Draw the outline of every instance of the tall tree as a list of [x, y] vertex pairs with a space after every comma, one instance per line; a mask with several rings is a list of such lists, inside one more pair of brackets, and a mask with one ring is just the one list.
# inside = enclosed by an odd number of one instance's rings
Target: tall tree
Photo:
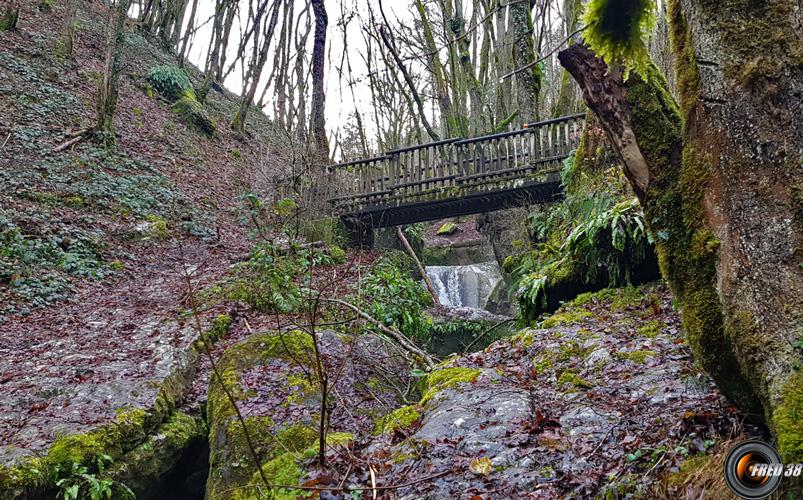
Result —
[[[624, 80], [621, 68], [610, 68], [588, 48], [578, 44], [560, 54], [560, 60], [582, 87], [585, 101], [594, 110], [621, 156], [631, 184], [641, 200], [649, 226], [655, 237], [661, 268], [681, 306], [683, 323], [690, 347], [722, 391], [748, 413], [764, 418], [776, 436], [778, 447], [786, 461], [803, 461], [803, 382], [801, 342], [803, 338], [803, 190], [803, 124], [799, 119], [803, 80], [803, 48], [799, 12], [786, 0], [711, 2], [703, 0], [673, 0], [669, 2], [670, 26], [681, 103], [678, 109], [654, 65], [640, 63], [641, 73]], [[622, 53], [641, 53], [630, 45], [614, 49]], [[621, 40], [634, 40], [625, 33], [612, 31]], [[599, 18], [598, 23], [610, 30], [609, 19]], [[623, 19], [642, 16], [637, 11]]]
[[97, 120], [95, 130], [95, 135], [100, 142], [108, 147], [112, 146], [116, 143], [113, 120], [118, 98], [118, 84], [122, 65], [125, 31], [125, 26], [130, 0], [117, 0], [116, 4], [110, 13], [106, 46], [105, 69], [99, 86], [96, 105], [97, 111]]
[[[274, 0], [271, 4], [269, 21], [262, 23], [264, 9], [257, 8], [252, 22], [256, 25], [252, 51], [252, 55], [243, 78], [243, 90], [241, 103], [232, 122], [232, 128], [239, 133], [243, 133], [248, 111], [253, 102], [261, 78], [262, 72], [267, 61], [281, 6], [280, 0]], [[268, 5], [268, 1], [264, 1], [264, 5]]]
[[324, 77], [325, 55], [328, 20], [324, 0], [310, 0], [315, 18], [315, 26], [312, 59], [312, 87], [311, 128], [318, 157], [329, 159], [329, 149], [325, 126], [325, 98]]
[[67, 59], [71, 58], [73, 53], [76, 24], [77, 0], [66, 0], [65, 5], [65, 14], [61, 32], [55, 48], [55, 54], [62, 59]]
[[536, 121], [538, 117], [538, 101], [541, 89], [541, 77], [540, 68], [534, 63], [536, 59], [532, 17], [532, 8], [535, 4], [535, 0], [514, 1], [510, 7], [511, 30], [513, 59], [517, 67], [530, 66], [526, 69], [516, 73], [516, 92], [520, 122], [525, 123]]

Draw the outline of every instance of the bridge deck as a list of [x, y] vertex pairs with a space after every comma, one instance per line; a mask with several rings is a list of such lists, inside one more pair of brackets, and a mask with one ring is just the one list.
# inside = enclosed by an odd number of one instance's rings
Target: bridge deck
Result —
[[383, 227], [496, 210], [508, 207], [550, 201], [560, 196], [559, 175], [563, 161], [578, 144], [584, 118], [584, 113], [530, 124], [519, 130], [465, 139], [450, 139], [392, 150], [382, 156], [327, 166], [326, 191], [335, 213], [346, 219], [373, 227]]

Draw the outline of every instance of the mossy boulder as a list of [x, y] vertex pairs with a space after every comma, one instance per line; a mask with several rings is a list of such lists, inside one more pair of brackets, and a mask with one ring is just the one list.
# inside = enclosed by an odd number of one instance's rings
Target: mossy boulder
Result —
[[[126, 485], [134, 492], [137, 498], [158, 498], [168, 490], [176, 487], [170, 484], [177, 465], [186, 455], [194, 453], [203, 453], [207, 431], [206, 423], [201, 419], [176, 411], [168, 421], [162, 425], [141, 444], [126, 454], [112, 466], [108, 473], [116, 481]], [[198, 462], [190, 457], [190, 462]], [[202, 463], [198, 468], [203, 469]]]
[[[236, 498], [235, 491], [246, 494], [250, 491], [255, 494], [252, 478], [258, 470], [247, 444], [245, 429], [238, 419], [227, 392], [240, 404], [249, 398], [249, 392], [241, 386], [241, 375], [248, 370], [271, 364], [272, 360], [283, 360], [293, 363], [309, 364], [313, 354], [313, 340], [308, 334], [298, 331], [276, 332], [255, 335], [226, 351], [218, 363], [222, 379], [213, 378], [210, 382], [207, 410], [207, 420], [209, 424], [210, 468], [206, 493], [208, 499]], [[313, 421], [299, 421], [292, 425], [277, 424], [269, 415], [245, 415], [244, 423], [257, 454], [263, 462], [272, 460], [285, 452], [302, 452], [317, 439]]]
[[213, 136], [216, 129], [216, 123], [208, 114], [201, 103], [195, 98], [194, 94], [187, 93], [172, 105], [172, 111], [177, 114], [184, 123], [202, 133], [208, 136]]

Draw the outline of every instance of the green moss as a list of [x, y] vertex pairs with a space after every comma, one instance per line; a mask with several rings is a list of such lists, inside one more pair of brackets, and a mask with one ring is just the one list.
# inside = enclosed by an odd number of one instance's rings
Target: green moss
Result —
[[584, 359], [591, 351], [592, 347], [585, 348], [578, 341], [570, 340], [561, 345], [556, 356], [556, 361], [575, 361]]
[[615, 353], [615, 357], [622, 360], [627, 360], [631, 361], [636, 364], [644, 364], [648, 357], [653, 357], [656, 355], [656, 351], [647, 350], [637, 350], [633, 351], [619, 351]]
[[382, 418], [377, 420], [375, 434], [392, 434], [397, 431], [406, 429], [410, 427], [421, 418], [421, 414], [418, 410], [417, 406], [412, 405], [408, 405], [395, 410], [388, 415]]
[[458, 227], [455, 223], [451, 222], [447, 222], [440, 226], [436, 233], [438, 235], [451, 235], [457, 231]]
[[108, 455], [116, 459], [135, 447], [144, 440], [147, 434], [155, 425], [153, 416], [143, 409], [120, 409], [113, 421], [86, 433], [61, 436], [53, 443], [44, 457], [30, 458], [24, 460], [12, 467], [0, 467], [0, 496], [15, 497], [8, 492], [21, 491], [34, 491], [48, 486], [53, 479], [57, 467], [68, 468], [74, 463], [86, 465], [91, 468], [95, 465], [99, 456]]
[[318, 219], [302, 222], [302, 233], [307, 241], [311, 242], [322, 241], [331, 248], [333, 245], [342, 246], [347, 243], [348, 239], [346, 229], [339, 217], [326, 217]]
[[456, 367], [451, 368], [446, 368], [434, 371], [428, 374], [424, 381], [424, 389], [422, 398], [419, 404], [423, 405], [435, 396], [437, 393], [462, 383], [470, 383], [475, 381], [482, 371], [478, 369]]
[[195, 418], [180, 412], [174, 412], [169, 419], [152, 433], [146, 441], [127, 453], [119, 460], [114, 462], [108, 472], [109, 476], [115, 480], [126, 485], [139, 495], [145, 497], [156, 497], [158, 493], [155, 489], [166, 472], [172, 470], [180, 460], [182, 456], [193, 444], [201, 442], [206, 439], [207, 431], [204, 421], [200, 418]]
[[209, 136], [213, 136], [217, 125], [208, 115], [200, 102], [198, 102], [194, 95], [186, 94], [173, 104], [172, 111], [178, 115], [184, 123]]
[[227, 334], [231, 326], [232, 320], [228, 314], [218, 314], [212, 321], [212, 323], [209, 328], [205, 333], [203, 338], [203, 340], [212, 344], [216, 342]]
[[535, 340], [535, 333], [531, 330], [525, 329], [510, 337], [509, 342], [514, 345], [516, 344], [520, 346], [525, 349], [529, 348], [533, 344]]
[[803, 413], [803, 373], [798, 372], [792, 375], [785, 384], [782, 392], [781, 403], [774, 409], [771, 419], [771, 423], [776, 437], [779, 452], [786, 463], [795, 462], [803, 462]]
[[558, 384], [561, 386], [570, 385], [575, 388], [589, 389], [594, 385], [589, 381], [583, 378], [578, 374], [574, 371], [570, 370], [564, 370], [558, 378]]
[[[646, 221], [655, 241], [660, 268], [682, 310], [682, 323], [690, 345], [696, 357], [717, 382], [724, 394], [748, 412], [760, 411], [749, 381], [743, 376], [732, 345], [725, 331], [719, 299], [715, 288], [716, 276], [717, 243], [704, 224], [703, 197], [711, 169], [711, 160], [707, 155], [697, 152], [692, 144], [683, 145], [681, 115], [669, 92], [665, 81], [656, 68], [652, 67], [652, 74], [646, 78], [630, 78], [626, 84], [626, 93], [639, 148], [650, 166], [651, 179], [643, 205]], [[688, 31], [676, 2], [671, 0], [669, 7], [672, 24], [673, 51], [678, 55], [678, 77], [683, 96], [683, 113], [687, 118], [686, 127], [690, 126], [698, 83], [694, 58]]]
[[537, 357], [532, 359], [533, 366], [538, 373], [541, 373], [554, 367], [554, 360], [549, 356], [545, 354], [544, 357], [540, 358]]
[[586, 43], [609, 65], [620, 64], [644, 74], [650, 63], [650, 55], [644, 39], [645, 35], [652, 32], [656, 21], [656, 4], [648, 0], [591, 0], [585, 5], [582, 20], [583, 24], [589, 28], [582, 34]]
[[682, 486], [688, 479], [701, 471], [706, 469], [711, 460], [711, 456], [702, 455], [690, 457], [682, 462], [678, 471], [669, 474], [667, 478], [668, 485], [676, 488]]
[[571, 309], [556, 313], [543, 320], [540, 324], [540, 328], [551, 328], [563, 325], [571, 324], [580, 322], [587, 318], [593, 317], [593, 313], [581, 308], [576, 309]]
[[163, 217], [153, 214], [146, 215], [146, 220], [149, 224], [147, 236], [154, 239], [166, 239], [170, 237], [167, 222]]
[[638, 327], [636, 331], [638, 335], [649, 338], [655, 338], [659, 334], [660, 334], [664, 325], [662, 321], [656, 320], [650, 320]]
[[[207, 407], [207, 419], [209, 423], [210, 459], [211, 471], [207, 485], [209, 498], [218, 498], [223, 489], [233, 486], [242, 486], [248, 484], [255, 469], [247, 449], [241, 425], [236, 419], [234, 410], [221, 386], [221, 380], [214, 378], [210, 382]], [[311, 336], [301, 331], [275, 332], [254, 335], [227, 350], [218, 362], [223, 382], [238, 402], [246, 397], [239, 383], [239, 372], [273, 358], [281, 358], [293, 363], [298, 362], [307, 364], [310, 360], [313, 347]], [[310, 427], [297, 425], [274, 432], [274, 422], [268, 417], [248, 417], [245, 422], [250, 434], [262, 457], [272, 460], [278, 452], [288, 451], [301, 452], [317, 438], [317, 433]]]
[[578, 295], [571, 303], [575, 306], [581, 306], [591, 303], [609, 302], [608, 310], [615, 312], [621, 311], [631, 307], [637, 307], [643, 302], [644, 294], [640, 288], [630, 286], [622, 288], [608, 288], [595, 292], [589, 292]]
[[6, 6], [5, 10], [0, 18], [0, 31], [8, 31], [16, 28], [17, 23], [19, 15], [19, 7], [13, 3]]

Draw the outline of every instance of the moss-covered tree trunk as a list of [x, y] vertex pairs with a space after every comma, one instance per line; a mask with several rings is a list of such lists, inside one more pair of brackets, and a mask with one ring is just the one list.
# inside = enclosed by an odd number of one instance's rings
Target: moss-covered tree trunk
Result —
[[512, 3], [510, 7], [510, 21], [513, 39], [512, 44], [513, 60], [518, 68], [531, 64], [531, 67], [516, 74], [516, 92], [519, 115], [519, 120], [521, 124], [537, 121], [538, 117], [538, 104], [541, 88], [541, 72], [539, 67], [534, 64], [536, 57], [531, 10], [534, 3], [526, 0]]
[[64, 59], [68, 59], [72, 58], [73, 53], [76, 23], [77, 0], [67, 0], [65, 3], [65, 8], [64, 21], [60, 35], [55, 47], [55, 53], [57, 57]]
[[610, 69], [587, 48], [577, 44], [558, 56], [582, 87], [585, 101], [595, 111], [624, 163], [625, 171], [643, 205], [658, 250], [661, 268], [680, 304], [687, 337], [696, 356], [723, 392], [745, 411], [764, 418], [777, 437], [778, 447], [787, 460], [803, 461], [803, 375], [800, 371], [803, 322], [803, 127], [799, 115], [803, 83], [802, 46], [799, 16], [788, 1], [711, 3], [700, 0], [671, 1], [670, 16], [681, 103], [679, 110], [654, 65], [644, 77], [633, 75], [624, 83], [619, 68]]

